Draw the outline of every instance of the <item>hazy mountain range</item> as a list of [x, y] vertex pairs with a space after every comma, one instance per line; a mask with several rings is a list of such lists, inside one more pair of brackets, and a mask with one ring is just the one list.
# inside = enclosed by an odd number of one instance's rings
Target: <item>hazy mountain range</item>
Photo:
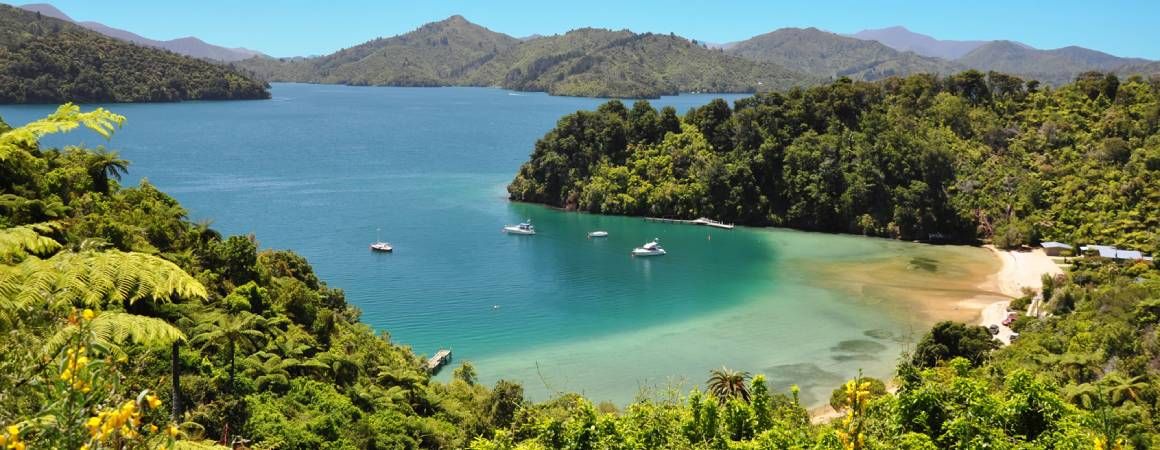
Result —
[[195, 37], [186, 37], [164, 41], [150, 39], [128, 31], [115, 28], [96, 22], [78, 22], [50, 4], [39, 3], [18, 6], [22, 9], [39, 13], [46, 16], [74, 23], [107, 36], [141, 45], [169, 50], [176, 53], [193, 57], [227, 62], [236, 61], [262, 55], [261, 52], [243, 48], [228, 48], [209, 44]]
[[864, 30], [849, 36], [858, 39], [875, 41], [900, 51], [908, 51], [919, 55], [954, 60], [962, 57], [989, 42], [981, 40], [964, 41], [948, 40], [941, 40], [925, 35], [913, 32], [901, 26], [888, 27], [888, 28]]
[[[739, 42], [711, 44], [670, 34], [636, 33], [631, 31], [584, 28], [549, 36], [535, 34], [519, 38], [487, 29], [457, 15], [396, 36], [375, 39], [323, 56], [272, 58], [253, 50], [217, 47], [192, 37], [161, 42], [93, 22], [76, 24], [110, 37], [194, 57], [230, 63], [269, 81], [401, 86], [493, 86], [563, 95], [610, 97], [650, 97], [681, 92], [755, 92], [816, 84], [842, 76], [866, 81], [916, 73], [950, 74], [970, 69], [1003, 72], [1055, 85], [1066, 83], [1082, 72], [1095, 70], [1123, 74], [1151, 74], [1160, 72], [1160, 63], [1138, 58], [1126, 58], [1076, 46], [1045, 50], [1012, 41], [967, 41], [941, 40], [899, 27], [865, 30], [847, 36], [812, 28], [783, 28]], [[21, 8], [72, 22], [69, 17], [49, 4], [32, 4]]]

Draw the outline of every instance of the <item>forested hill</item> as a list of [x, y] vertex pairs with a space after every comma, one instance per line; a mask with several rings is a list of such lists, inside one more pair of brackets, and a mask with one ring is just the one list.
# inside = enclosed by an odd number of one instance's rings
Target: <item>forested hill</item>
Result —
[[1049, 239], [1075, 243], [1109, 243], [1156, 252], [1160, 243], [1160, 81], [1087, 72], [1068, 85], [1052, 90], [1004, 74], [969, 71], [943, 78], [925, 74], [873, 82], [838, 81], [822, 86], [737, 100], [733, 108], [720, 99], [679, 117], [671, 108], [657, 111], [643, 101], [629, 108], [617, 101], [565, 116], [538, 143], [508, 188], [512, 199], [600, 213], [690, 218], [705, 216], [730, 222], [925, 240], [936, 235], [965, 243], [990, 238], [1003, 247]]
[[153, 48], [140, 46], [108, 37], [68, 22], [0, 4], [0, 103], [125, 102], [161, 102], [189, 100], [263, 99], [270, 98], [265, 83], [227, 67]]
[[774, 64], [756, 62], [728, 55], [680, 37], [595, 29], [578, 29], [565, 34], [521, 40], [477, 26], [458, 15], [445, 20], [425, 25], [409, 33], [385, 39], [378, 39], [322, 57], [289, 59], [255, 58], [237, 63], [270, 81], [314, 82], [361, 85], [410, 86], [499, 86], [517, 90], [544, 91], [557, 95], [609, 97], [648, 97], [694, 91], [725, 92], [751, 92], [786, 88], [820, 80], [787, 70]]
[[1103, 71], [1117, 71], [1127, 74], [1141, 73], [1150, 74], [1149, 72], [1136, 72], [1131, 68], [1152, 62], [1138, 58], [1124, 58], [1093, 50], [1075, 46], [1046, 50], [1035, 49], [1012, 41], [994, 41], [978, 47], [956, 61], [966, 66], [981, 70], [992, 70], [1015, 74], [1046, 83], [1057, 85], [1066, 83], [1082, 72], [1094, 70]]
[[951, 74], [964, 70], [963, 66], [941, 58], [921, 56], [915, 53], [899, 51], [875, 41], [855, 39], [812, 28], [784, 28], [736, 43], [728, 48], [727, 53], [749, 59], [777, 64], [802, 73], [812, 74], [826, 80], [845, 76], [856, 80], [873, 80], [917, 73]]

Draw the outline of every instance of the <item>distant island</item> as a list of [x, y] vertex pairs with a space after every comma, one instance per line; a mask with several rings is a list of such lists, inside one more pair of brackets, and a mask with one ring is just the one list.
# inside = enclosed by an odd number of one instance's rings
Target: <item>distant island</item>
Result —
[[1154, 252], [1160, 249], [1160, 210], [1156, 210], [1155, 170], [1160, 169], [1160, 141], [1154, 138], [1160, 113], [1155, 107], [1160, 81], [1091, 72], [1058, 89], [1041, 89], [1037, 83], [995, 72], [969, 71], [950, 76], [916, 75], [873, 82], [837, 81], [828, 85], [739, 99], [733, 107], [719, 99], [679, 117], [671, 107], [658, 111], [642, 100], [629, 107], [614, 100], [595, 110], [571, 113], [536, 143], [530, 158], [507, 188], [512, 199], [595, 213], [684, 218], [707, 217], [744, 224], [893, 237], [906, 240], [991, 241], [1003, 248], [1046, 241], [1111, 243]]
[[166, 102], [188, 100], [266, 99], [270, 96], [265, 83], [232, 68], [150, 47], [145, 47], [109, 37], [63, 20], [5, 5], [0, 5], [0, 103], [125, 102]]

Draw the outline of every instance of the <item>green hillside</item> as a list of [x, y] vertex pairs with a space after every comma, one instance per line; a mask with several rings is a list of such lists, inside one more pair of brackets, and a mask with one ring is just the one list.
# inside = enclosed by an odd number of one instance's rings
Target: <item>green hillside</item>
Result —
[[786, 88], [815, 81], [772, 64], [749, 61], [706, 48], [681, 37], [595, 29], [580, 29], [564, 34], [521, 41], [486, 29], [455, 16], [396, 37], [375, 40], [322, 57], [285, 60], [257, 58], [240, 62], [241, 66], [273, 81], [285, 81], [388, 86], [498, 86], [518, 90], [547, 92], [557, 95], [604, 97], [653, 97], [681, 92], [751, 92]]
[[828, 85], [738, 100], [733, 108], [720, 99], [693, 110], [679, 121], [674, 111], [656, 111], [644, 102], [629, 108], [617, 101], [606, 104], [594, 112], [583, 111], [567, 116], [539, 142], [508, 188], [512, 199], [596, 213], [688, 218], [709, 217], [731, 222], [926, 240], [935, 237], [962, 242], [990, 240], [1003, 247], [1053, 240], [1074, 243], [1104, 242], [1154, 252], [1160, 252], [1160, 191], [1154, 188], [1160, 175], [1160, 85], [1137, 78], [1121, 81], [1113, 75], [1090, 73], [1059, 89], [1043, 90], [1010, 75], [969, 71], [943, 78], [923, 74], [872, 82], [841, 80]]
[[190, 100], [263, 99], [269, 97], [265, 84], [230, 68], [156, 49], [136, 45], [108, 37], [67, 22], [5, 5], [0, 5], [0, 103], [123, 102], [158, 102]]
[[939, 58], [925, 57], [909, 52], [900, 52], [877, 42], [846, 37], [812, 28], [784, 28], [739, 42], [729, 48], [727, 53], [748, 59], [776, 64], [795, 71], [829, 79], [845, 76], [859, 80], [873, 80], [894, 76], [922, 73], [950, 74], [962, 70], [961, 66]]
[[[556, 36], [542, 37], [520, 45], [494, 59], [470, 79], [476, 84], [496, 84], [510, 89], [544, 91], [557, 95], [600, 97], [654, 97], [682, 92], [754, 92], [760, 90], [782, 90], [807, 82], [807, 78], [772, 64], [756, 63], [727, 55], [717, 50], [708, 49], [678, 36], [593, 29], [583, 29]], [[502, 78], [495, 76], [504, 71]]]
[[1124, 58], [1093, 50], [1073, 46], [1049, 50], [1034, 49], [1011, 41], [993, 41], [974, 50], [957, 60], [958, 63], [971, 68], [987, 71], [991, 70], [1009, 73], [1055, 85], [1068, 83], [1081, 73], [1089, 71], [1113, 71], [1125, 65], [1149, 63], [1148, 61], [1136, 58]]

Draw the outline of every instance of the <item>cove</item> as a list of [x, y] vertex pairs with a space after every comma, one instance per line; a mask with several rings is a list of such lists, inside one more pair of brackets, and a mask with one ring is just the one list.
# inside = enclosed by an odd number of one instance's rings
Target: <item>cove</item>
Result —
[[[703, 383], [709, 370], [723, 365], [766, 375], [778, 391], [799, 383], [806, 403], [824, 402], [830, 390], [862, 369], [871, 376], [889, 375], [898, 355], [940, 317], [970, 314], [954, 310], [956, 300], [988, 294], [977, 287], [996, 267], [992, 257], [978, 248], [928, 246], [880, 239], [746, 228], [724, 231], [691, 226], [647, 223], [638, 218], [597, 216], [507, 202], [504, 188], [535, 143], [564, 113], [596, 107], [604, 101], [479, 88], [392, 88], [275, 84], [269, 101], [104, 105], [129, 119], [109, 143], [83, 131], [44, 140], [46, 145], [105, 145], [133, 162], [126, 186], [145, 178], [189, 207], [191, 218], [209, 220], [225, 234], [255, 233], [263, 248], [288, 248], [306, 256], [329, 286], [345, 289], [348, 301], [362, 310], [362, 320], [425, 355], [450, 346], [457, 361], [471, 360], [486, 384], [504, 378], [522, 382], [532, 399], [572, 390], [623, 405], [641, 390], [686, 390]], [[44, 115], [52, 106], [3, 106], [0, 117], [14, 126]], [[719, 96], [687, 95], [653, 100], [654, 107], [675, 106], [679, 113]], [[658, 236], [670, 254], [650, 259], [629, 257], [630, 249]], [[532, 237], [503, 235], [501, 226], [531, 218], [540, 232]], [[379, 228], [396, 249], [394, 254], [373, 254], [367, 249]], [[599, 228], [610, 232], [608, 239], [588, 240], [585, 233]]]

